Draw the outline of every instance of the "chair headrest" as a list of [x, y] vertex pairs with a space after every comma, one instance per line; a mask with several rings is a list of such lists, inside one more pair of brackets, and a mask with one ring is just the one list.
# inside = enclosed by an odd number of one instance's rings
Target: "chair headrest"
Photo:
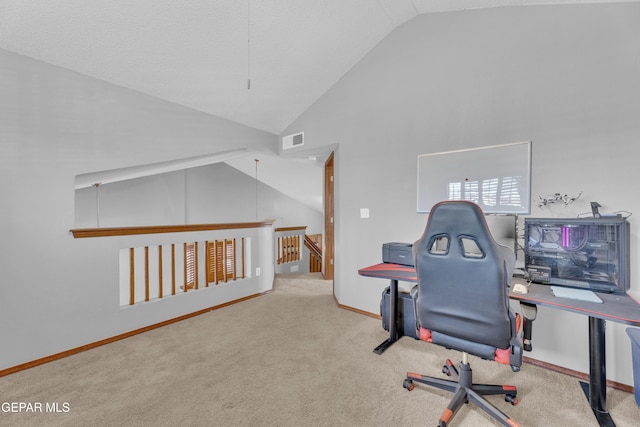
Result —
[[480, 206], [472, 202], [466, 201], [443, 201], [434, 205], [429, 215], [427, 228], [431, 234], [442, 233], [455, 234], [459, 235], [464, 234], [480, 237], [485, 236], [491, 236], [484, 214]]

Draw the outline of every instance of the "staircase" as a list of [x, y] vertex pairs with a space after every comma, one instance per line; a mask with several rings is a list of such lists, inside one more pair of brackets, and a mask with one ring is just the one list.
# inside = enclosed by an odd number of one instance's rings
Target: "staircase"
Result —
[[310, 261], [309, 265], [310, 271], [313, 273], [322, 271], [322, 250], [320, 246], [320, 242], [322, 241], [322, 234], [317, 234], [312, 236], [306, 235], [305, 234], [304, 241], [305, 246], [309, 249]]
[[[281, 274], [298, 271], [321, 272], [323, 263], [321, 246], [322, 238], [322, 234], [306, 235], [306, 226], [298, 226], [296, 227], [283, 227], [275, 229], [276, 271], [277, 274]], [[308, 258], [307, 265], [302, 265], [302, 260], [307, 258], [308, 253]], [[303, 248], [307, 249], [303, 255]]]

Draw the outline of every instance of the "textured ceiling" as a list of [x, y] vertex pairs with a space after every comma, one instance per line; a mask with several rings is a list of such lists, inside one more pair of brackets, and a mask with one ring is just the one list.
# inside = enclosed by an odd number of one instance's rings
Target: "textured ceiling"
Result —
[[334, 84], [372, 48], [398, 26], [422, 13], [502, 6], [595, 2], [586, 0], [343, 0], [172, 0], [28, 0], [0, 0], [0, 48], [30, 57], [220, 117], [278, 134]]

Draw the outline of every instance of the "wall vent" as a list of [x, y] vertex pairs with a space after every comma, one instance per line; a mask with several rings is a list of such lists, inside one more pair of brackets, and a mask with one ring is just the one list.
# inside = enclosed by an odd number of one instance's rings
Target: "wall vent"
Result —
[[282, 137], [282, 147], [284, 150], [304, 145], [304, 132], [294, 134]]

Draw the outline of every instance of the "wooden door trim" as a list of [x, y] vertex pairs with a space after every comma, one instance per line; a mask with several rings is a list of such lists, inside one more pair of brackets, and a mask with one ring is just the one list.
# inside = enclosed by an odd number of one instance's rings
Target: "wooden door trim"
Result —
[[334, 280], [334, 264], [333, 260], [335, 251], [334, 250], [334, 186], [335, 182], [334, 177], [334, 151], [329, 156], [325, 163], [324, 172], [324, 233], [325, 237], [324, 248], [324, 278], [327, 280]]

